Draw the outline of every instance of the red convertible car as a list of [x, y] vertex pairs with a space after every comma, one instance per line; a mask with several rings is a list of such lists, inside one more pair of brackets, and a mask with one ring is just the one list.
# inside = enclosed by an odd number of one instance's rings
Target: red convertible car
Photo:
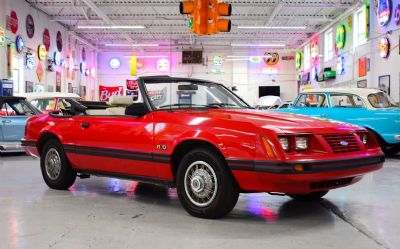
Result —
[[221, 84], [199, 80], [160, 76], [139, 78], [139, 96], [133, 97], [113, 96], [106, 105], [84, 105], [74, 100], [65, 100], [62, 111], [31, 117], [28, 121], [23, 145], [26, 152], [41, 159], [41, 169], [44, 180], [51, 189], [67, 189], [73, 184], [77, 176], [83, 178], [92, 175], [100, 175], [176, 186], [179, 198], [183, 206], [191, 215], [207, 218], [219, 218], [231, 211], [236, 204], [240, 192], [264, 192], [286, 194], [295, 199], [311, 200], [320, 198], [332, 189], [349, 185], [359, 181], [364, 174], [381, 168], [384, 161], [383, 154], [374, 138], [363, 128], [343, 123], [320, 120], [304, 116], [254, 110], [236, 95]]

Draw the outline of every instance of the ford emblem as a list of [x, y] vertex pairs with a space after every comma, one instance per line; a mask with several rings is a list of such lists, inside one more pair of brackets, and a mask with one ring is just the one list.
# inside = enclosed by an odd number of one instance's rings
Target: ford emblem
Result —
[[346, 141], [340, 141], [340, 144], [343, 146], [348, 146], [349, 143]]

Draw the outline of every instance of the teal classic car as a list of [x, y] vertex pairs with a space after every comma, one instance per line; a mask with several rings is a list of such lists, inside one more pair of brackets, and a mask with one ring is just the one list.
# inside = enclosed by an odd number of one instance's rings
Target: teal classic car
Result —
[[400, 107], [384, 92], [376, 89], [356, 88], [350, 88], [346, 89], [319, 89], [307, 90], [299, 94], [291, 106], [287, 108], [277, 109], [273, 111], [286, 112], [311, 116], [324, 119], [330, 119], [353, 124], [367, 128], [376, 138], [383, 150], [387, 154], [395, 154], [400, 151]]
[[27, 102], [25, 98], [21, 97], [4, 97], [0, 96], [0, 153], [21, 152], [25, 151], [21, 145], [21, 139], [23, 138], [25, 129], [26, 122], [28, 117], [41, 113], [37, 109]]

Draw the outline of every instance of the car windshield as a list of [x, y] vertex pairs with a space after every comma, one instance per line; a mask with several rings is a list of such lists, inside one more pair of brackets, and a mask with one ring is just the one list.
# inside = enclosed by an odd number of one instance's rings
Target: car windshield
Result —
[[30, 101], [31, 104], [41, 111], [47, 111], [54, 110], [54, 109], [56, 102], [54, 98], [50, 98], [46, 99], [35, 99]]
[[376, 108], [381, 108], [400, 107], [394, 103], [396, 102], [390, 97], [390, 96], [383, 92], [376, 92], [378, 93], [369, 94], [368, 96], [368, 100], [373, 107]]
[[174, 82], [169, 82], [145, 83], [146, 90], [153, 106], [157, 109], [172, 109], [195, 108], [250, 108], [247, 104], [226, 88], [217, 83], [181, 81], [176, 81]]
[[26, 116], [35, 115], [40, 112], [34, 108], [36, 107], [31, 106], [28, 102], [23, 99], [16, 99], [14, 100], [7, 100], [9, 101], [3, 103], [0, 110], [0, 115], [3, 116]]

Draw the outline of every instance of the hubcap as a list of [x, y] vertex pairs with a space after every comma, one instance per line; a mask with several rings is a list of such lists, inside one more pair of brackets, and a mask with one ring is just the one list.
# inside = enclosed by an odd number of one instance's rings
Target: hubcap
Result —
[[48, 151], [45, 158], [45, 167], [47, 176], [52, 180], [56, 180], [59, 177], [61, 169], [61, 160], [59, 154], [57, 150], [53, 148], [52, 148], [48, 150]]
[[218, 186], [217, 182], [217, 178], [215, 172], [211, 166], [207, 163], [203, 161], [196, 161], [191, 164], [187, 169], [185, 173], [184, 183], [186, 195], [193, 204], [200, 207], [204, 207], [210, 205], [216, 196]]

